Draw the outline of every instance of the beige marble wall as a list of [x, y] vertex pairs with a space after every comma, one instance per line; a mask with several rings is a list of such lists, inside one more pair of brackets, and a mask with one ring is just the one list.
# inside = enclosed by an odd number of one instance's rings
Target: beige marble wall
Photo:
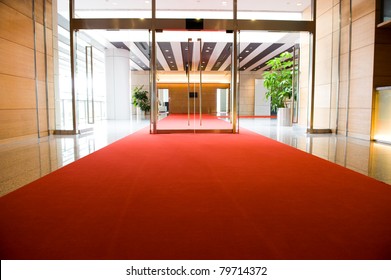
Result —
[[261, 79], [262, 77], [262, 73], [252, 73], [240, 72], [239, 91], [239, 112], [241, 116], [253, 116], [254, 114], [255, 89], [255, 79]]
[[[376, 0], [353, 0], [351, 8], [350, 1], [341, 0], [342, 10], [341, 47], [341, 76], [339, 102], [338, 133], [362, 139], [370, 139], [371, 127], [372, 105], [374, 66], [375, 41], [376, 19]], [[352, 13], [351, 21], [349, 21], [350, 9]]]
[[[0, 122], [0, 141], [4, 142], [9, 139], [25, 137], [37, 136], [39, 131], [41, 136], [45, 136], [54, 125], [54, 90], [52, 29], [52, 0], [35, 0], [35, 20], [33, 16], [33, 1], [19, 0], [0, 0], [0, 7]], [[44, 1], [46, 1], [46, 10], [44, 11]], [[34, 44], [34, 27], [35, 29], [35, 40], [36, 44]], [[47, 72], [44, 70], [47, 62]]]
[[314, 109], [314, 129], [329, 129], [336, 130], [337, 87], [338, 59], [338, 47], [339, 41], [338, 30], [339, 26], [334, 23], [338, 22], [339, 16], [339, 3], [332, 0], [325, 1], [318, 1], [317, 10], [316, 43], [315, 86]]
[[[386, 58], [391, 46], [391, 34], [389, 30], [379, 31], [376, 27], [376, 5], [379, 3], [375, 0], [323, 0], [317, 1], [316, 62], [315, 71], [314, 128], [329, 128], [338, 133], [362, 139], [370, 139], [371, 130], [372, 102], [373, 88], [377, 85], [389, 83], [391, 75], [390, 67], [391, 59]], [[307, 117], [309, 105], [306, 73], [302, 73], [301, 86], [301, 95], [299, 124], [304, 125], [308, 123]], [[308, 51], [306, 42], [302, 39], [302, 55]], [[307, 63], [305, 54], [302, 59], [303, 63]]]

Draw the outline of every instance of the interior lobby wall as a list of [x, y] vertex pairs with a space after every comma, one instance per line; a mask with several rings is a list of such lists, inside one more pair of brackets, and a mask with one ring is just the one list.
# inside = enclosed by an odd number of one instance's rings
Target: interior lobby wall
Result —
[[[158, 83], [158, 89], [168, 89], [169, 93], [169, 107], [170, 113], [177, 114], [184, 114], [188, 113], [188, 87], [187, 83]], [[202, 112], [206, 114], [212, 114], [212, 115], [216, 113], [216, 100], [217, 89], [224, 89], [229, 88], [229, 84], [211, 83], [202, 83]], [[197, 98], [190, 98], [190, 113], [194, 112], [199, 113], [199, 99], [201, 95], [198, 85], [195, 89], [191, 87], [190, 92], [197, 92]], [[195, 100], [195, 106], [193, 105]]]
[[315, 110], [314, 117], [314, 129], [327, 129], [332, 127], [331, 118], [332, 82], [332, 78], [333, 68], [332, 59], [334, 55], [333, 42], [333, 22], [334, 18], [333, 9], [333, 0], [326, 0], [322, 1], [317, 1], [317, 17], [316, 34], [315, 83], [315, 89], [314, 106]]
[[239, 91], [239, 114], [242, 116], [253, 116], [254, 114], [255, 92], [255, 80], [258, 79], [262, 79], [262, 73], [252, 73], [240, 72]]
[[373, 86], [374, 68], [375, 39], [376, 21], [376, 0], [354, 0], [352, 6], [352, 36], [351, 59], [351, 68], [349, 110], [348, 135], [369, 140], [371, 131]]
[[[369, 140], [371, 131], [372, 107], [372, 101], [375, 73], [388, 73], [382, 70], [376, 72], [375, 60], [382, 61], [381, 57], [385, 57], [384, 40], [381, 40], [382, 46], [375, 51], [375, 46], [376, 18], [376, 0], [326, 0], [317, 2], [317, 20], [315, 73], [314, 128], [329, 128], [334, 132], [338, 131], [339, 134], [347, 135], [357, 138]], [[301, 73], [301, 87], [299, 124], [304, 125], [308, 122], [306, 118], [306, 112], [309, 107], [308, 90], [306, 76]], [[303, 39], [302, 41], [302, 63], [306, 63], [304, 54], [307, 49]], [[384, 35], [383, 39], [388, 37]]]
[[37, 136], [46, 136], [54, 125], [54, 96], [53, 51], [52, 0], [36, 0], [32, 1], [22, 0], [0, 0], [0, 7], [0, 110], [0, 141], [6, 141], [10, 139]]

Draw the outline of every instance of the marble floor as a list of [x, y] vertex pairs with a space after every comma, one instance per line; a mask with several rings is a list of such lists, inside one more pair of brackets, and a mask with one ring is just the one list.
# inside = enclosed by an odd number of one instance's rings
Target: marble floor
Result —
[[[0, 144], [0, 196], [7, 194], [57, 169], [85, 156], [149, 125], [149, 120], [136, 119], [128, 121], [104, 121], [96, 125], [93, 132], [72, 136], [51, 136], [42, 138], [11, 142]], [[391, 184], [391, 145], [384, 144], [335, 135], [307, 135], [304, 128], [298, 126], [286, 127], [278, 127], [275, 119], [240, 119], [240, 128], [245, 128], [330, 161], [389, 184]]]

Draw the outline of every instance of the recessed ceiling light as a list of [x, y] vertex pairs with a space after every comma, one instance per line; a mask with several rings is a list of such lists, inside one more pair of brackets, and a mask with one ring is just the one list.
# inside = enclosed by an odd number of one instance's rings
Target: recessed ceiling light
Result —
[[147, 0], [144, 2], [147, 4], [148, 4], [151, 2]]
[[222, 1], [222, 5], [225, 5], [223, 6], [227, 5], [228, 2], [226, 1]]
[[299, 2], [298, 1], [297, 6], [302, 6], [302, 4], [303, 3]]

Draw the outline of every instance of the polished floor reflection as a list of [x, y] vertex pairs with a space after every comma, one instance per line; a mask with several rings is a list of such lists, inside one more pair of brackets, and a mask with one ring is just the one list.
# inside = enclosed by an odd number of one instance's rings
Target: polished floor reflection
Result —
[[72, 136], [53, 136], [4, 144], [0, 144], [0, 196], [6, 194], [47, 174], [72, 162], [98, 150], [116, 141], [149, 125], [149, 120], [136, 120], [127, 121], [105, 121], [96, 124], [93, 132]]
[[[110, 144], [149, 125], [149, 120], [134, 120], [130, 121], [105, 121], [96, 125], [93, 132], [75, 136], [50, 136], [38, 140], [34, 139], [14, 142], [0, 145], [0, 196], [15, 190], [49, 173]], [[278, 127], [274, 119], [246, 119], [240, 119], [239, 127], [248, 129], [317, 156], [387, 183], [391, 185], [391, 145], [384, 144], [340, 136], [332, 135], [309, 135], [305, 133], [305, 129], [297, 126], [289, 127]]]
[[314, 155], [345, 167], [389, 184], [391, 184], [391, 145], [371, 141], [367, 141], [333, 134], [325, 134], [311, 135], [306, 133], [306, 129], [295, 125], [291, 127], [283, 127], [277, 126], [277, 121], [274, 119], [250, 119], [246, 118], [240, 120], [239, 126], [253, 131], [260, 134]]

